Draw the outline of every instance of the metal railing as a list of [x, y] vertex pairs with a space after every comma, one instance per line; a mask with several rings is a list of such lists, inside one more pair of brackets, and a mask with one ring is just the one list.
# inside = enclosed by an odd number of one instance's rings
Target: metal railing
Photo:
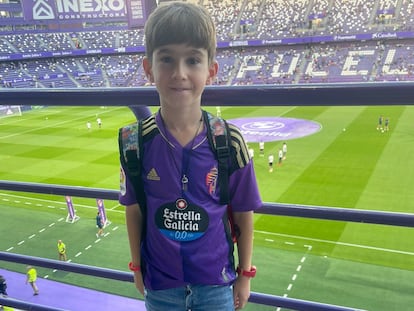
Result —
[[[314, 218], [332, 220], [383, 224], [388, 225], [410, 227], [414, 227], [414, 214], [361, 210], [300, 205], [269, 203], [264, 203], [262, 208], [256, 211], [256, 213], [300, 217]], [[0, 260], [62, 270], [76, 273], [122, 281], [133, 282], [133, 277], [131, 273], [102, 268], [35, 257], [15, 254], [4, 252], [0, 252]], [[67, 195], [80, 197], [99, 198], [114, 200], [118, 199], [118, 191], [57, 185], [17, 182], [0, 180], [0, 189], [14, 191], [60, 195]], [[287, 308], [295, 310], [310, 311], [347, 311], [356, 309], [339, 306], [320, 303], [285, 297], [264, 294], [252, 292], [249, 302], [270, 306]], [[0, 303], [5, 305], [27, 310], [49, 311], [60, 310], [45, 306], [35, 305], [12, 299], [0, 297]]]

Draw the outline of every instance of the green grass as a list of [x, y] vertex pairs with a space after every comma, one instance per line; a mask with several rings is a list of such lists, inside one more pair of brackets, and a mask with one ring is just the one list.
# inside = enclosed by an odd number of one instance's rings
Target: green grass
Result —
[[[282, 145], [281, 141], [265, 143], [265, 157], [260, 157], [257, 143], [249, 143], [255, 150], [255, 167], [261, 194], [265, 202], [274, 202], [414, 213], [414, 194], [412, 183], [414, 172], [414, 106], [388, 106], [381, 107], [222, 107], [222, 115], [227, 119], [240, 117], [277, 116], [308, 119], [322, 124], [321, 131], [313, 135], [288, 141], [287, 160], [272, 173], [268, 173], [267, 154], [276, 152]], [[254, 261], [260, 271], [252, 283], [252, 291], [371, 310], [409, 310], [414, 303], [412, 280], [414, 276], [414, 232], [411, 228], [255, 214]], [[119, 174], [117, 138], [117, 129], [135, 119], [129, 108], [106, 107], [50, 107], [14, 117], [0, 119], [0, 179], [114, 189], [119, 188]], [[96, 244], [94, 218], [97, 209], [95, 199], [73, 198], [76, 210], [81, 219], [73, 224], [66, 223], [66, 205], [63, 197], [2, 191], [0, 195], [0, 250], [56, 259], [56, 241], [63, 238], [68, 248], [68, 256], [74, 262], [105, 267], [127, 271], [129, 256], [123, 209], [116, 201], [104, 201], [111, 224], [106, 230], [107, 236]], [[131, 297], [139, 297], [132, 284], [105, 280], [45, 269], [39, 269], [39, 274], [60, 281], [103, 290]], [[378, 115], [389, 116], [391, 131], [384, 133], [376, 130]], [[22, 265], [2, 262], [2, 267], [22, 272]], [[253, 305], [246, 310], [275, 310], [270, 307]], [[99, 130], [96, 123], [97, 114], [102, 118], [103, 127]], [[85, 124], [88, 120], [92, 122], [92, 130], [88, 131]], [[216, 108], [206, 108], [214, 112]]]

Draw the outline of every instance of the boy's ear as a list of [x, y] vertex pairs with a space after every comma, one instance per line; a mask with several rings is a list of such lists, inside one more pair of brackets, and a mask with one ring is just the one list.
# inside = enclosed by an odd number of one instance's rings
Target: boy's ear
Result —
[[216, 77], [218, 72], [219, 66], [217, 61], [213, 61], [209, 68], [209, 75], [206, 82], [206, 85], [211, 85]]
[[142, 61], [142, 66], [143, 64], [144, 71], [148, 80], [152, 83], [154, 82], [154, 80], [152, 72], [151, 63], [149, 59], [145, 56]]

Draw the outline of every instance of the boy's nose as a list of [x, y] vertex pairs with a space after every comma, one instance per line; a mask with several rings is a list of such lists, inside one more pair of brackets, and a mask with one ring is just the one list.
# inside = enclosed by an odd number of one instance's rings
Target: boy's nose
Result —
[[185, 64], [181, 62], [180, 62], [178, 63], [177, 63], [174, 69], [173, 76], [176, 79], [184, 79], [186, 75]]

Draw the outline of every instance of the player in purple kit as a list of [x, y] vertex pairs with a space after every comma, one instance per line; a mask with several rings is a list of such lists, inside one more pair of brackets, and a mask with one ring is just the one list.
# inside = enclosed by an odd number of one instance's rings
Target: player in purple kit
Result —
[[218, 181], [218, 163], [207, 138], [208, 129], [203, 121], [205, 115], [201, 108], [201, 98], [205, 85], [211, 84], [218, 71], [218, 65], [215, 59], [216, 41], [215, 27], [207, 11], [199, 6], [184, 2], [176, 2], [160, 6], [150, 16], [145, 27], [146, 55], [143, 61], [143, 67], [150, 82], [156, 85], [159, 94], [160, 108], [158, 112], [143, 121], [142, 128], [152, 139], [144, 139], [141, 176], [146, 196], [146, 211], [143, 217], [130, 177], [125, 174], [126, 168], [121, 166], [121, 186], [120, 203], [126, 206], [126, 221], [131, 254], [130, 270], [134, 271], [135, 286], [144, 295], [147, 310], [232, 310], [244, 308], [250, 295], [250, 280], [257, 270], [252, 265], [253, 235], [253, 211], [262, 205], [252, 163], [249, 157], [247, 146], [240, 132], [235, 126], [228, 125], [232, 141], [231, 154], [238, 166], [232, 165], [228, 185], [234, 225], [237, 236], [238, 264], [235, 270], [234, 247], [230, 231], [227, 204], [220, 204], [220, 191]]

